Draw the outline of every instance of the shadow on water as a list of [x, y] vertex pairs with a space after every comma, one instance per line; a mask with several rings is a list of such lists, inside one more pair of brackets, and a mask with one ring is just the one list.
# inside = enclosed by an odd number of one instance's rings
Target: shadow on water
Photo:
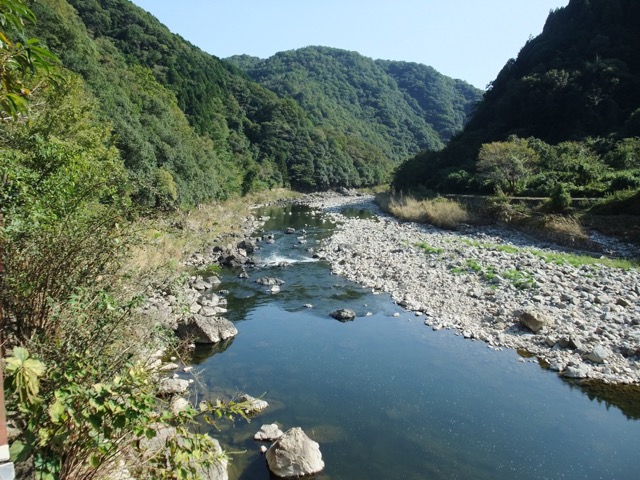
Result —
[[206, 361], [215, 355], [222, 353], [228, 349], [234, 342], [234, 338], [231, 338], [224, 341], [214, 344], [210, 345], [198, 344], [192, 353], [190, 361], [194, 365], [199, 365]]
[[[599, 381], [579, 380], [560, 377], [565, 384], [572, 390], [578, 390], [592, 401], [605, 405], [608, 411], [611, 407], [619, 409], [625, 416], [628, 420], [640, 420], [640, 386], [636, 385], [619, 385], [609, 384]], [[523, 349], [518, 349], [517, 354], [524, 358], [535, 358], [535, 355]], [[540, 367], [548, 371], [548, 364], [542, 362]]]

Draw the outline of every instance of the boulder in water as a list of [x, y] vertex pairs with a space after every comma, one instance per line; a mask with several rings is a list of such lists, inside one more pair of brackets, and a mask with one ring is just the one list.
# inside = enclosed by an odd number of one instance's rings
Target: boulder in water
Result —
[[349, 309], [339, 309], [330, 313], [330, 316], [340, 321], [346, 321], [353, 320], [356, 316], [355, 312]]
[[269, 286], [277, 285], [279, 286], [285, 284], [284, 280], [279, 279], [274, 277], [262, 277], [258, 279], [257, 278], [256, 283], [260, 285]]
[[325, 465], [320, 451], [319, 444], [308, 437], [301, 428], [296, 427], [287, 431], [275, 442], [271, 446], [266, 453], [266, 458], [268, 465], [270, 471], [275, 475], [282, 478], [295, 477], [301, 477], [315, 474], [323, 470]]

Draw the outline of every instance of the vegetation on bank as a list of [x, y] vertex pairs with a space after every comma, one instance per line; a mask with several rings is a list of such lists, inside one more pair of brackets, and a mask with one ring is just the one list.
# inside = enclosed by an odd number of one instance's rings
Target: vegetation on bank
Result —
[[551, 12], [542, 33], [526, 43], [515, 60], [510, 60], [492, 83], [465, 128], [440, 152], [424, 152], [409, 160], [396, 171], [394, 182], [396, 189], [407, 190], [418, 186], [442, 193], [491, 193], [496, 186], [510, 193], [528, 196], [548, 196], [561, 184], [573, 197], [603, 197], [627, 191], [638, 192], [640, 184], [640, 65], [636, 52], [640, 45], [640, 34], [636, 26], [640, 21], [640, 4], [633, 0], [571, 0], [567, 6]]
[[375, 200], [382, 210], [393, 215], [402, 220], [423, 223], [429, 223], [441, 228], [454, 230], [462, 223], [466, 222], [469, 218], [466, 209], [459, 203], [442, 197], [433, 199], [418, 200], [412, 196], [394, 195], [386, 192], [377, 194]]
[[[201, 433], [203, 425], [231, 415], [243, 415], [241, 404], [214, 402], [176, 412], [169, 409], [168, 400], [158, 396], [158, 380], [147, 362], [159, 348], [179, 348], [172, 334], [137, 313], [147, 287], [175, 280], [179, 273], [176, 262], [214, 237], [239, 225], [238, 219], [248, 215], [247, 204], [240, 201], [207, 204], [196, 210], [177, 210], [179, 185], [167, 167], [156, 172], [152, 203], [144, 200], [145, 181], [128, 170], [113, 124], [105, 118], [103, 106], [86, 80], [65, 68], [39, 41], [28, 37], [37, 16], [20, 0], [0, 0], [0, 261], [0, 346], [4, 360], [6, 402], [10, 420], [21, 432], [10, 448], [20, 476], [34, 475], [42, 479], [77, 479], [106, 478], [123, 464], [135, 478], [196, 478], [209, 466], [225, 459], [208, 435]], [[175, 431], [164, 450], [151, 455], [144, 444], [164, 429]], [[264, 193], [264, 198], [283, 193], [277, 191]], [[158, 207], [154, 213], [146, 209], [149, 204]]]

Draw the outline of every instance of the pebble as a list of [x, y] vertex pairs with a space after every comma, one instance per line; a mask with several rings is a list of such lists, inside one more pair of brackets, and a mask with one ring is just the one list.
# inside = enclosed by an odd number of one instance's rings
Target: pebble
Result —
[[[567, 377], [598, 379], [608, 383], [640, 383], [640, 358], [633, 354], [633, 345], [640, 352], [640, 271], [616, 269], [598, 265], [575, 266], [545, 261], [543, 254], [566, 250], [515, 231], [495, 226], [466, 226], [455, 232], [441, 230], [431, 226], [398, 221], [380, 212], [370, 196], [350, 196], [308, 195], [304, 203], [324, 211], [330, 220], [338, 225], [333, 235], [324, 241], [317, 253], [329, 262], [334, 272], [377, 292], [386, 292], [400, 305], [419, 314], [426, 311], [438, 321], [424, 322], [434, 330], [446, 328], [468, 337], [488, 341], [496, 348], [524, 349]], [[525, 332], [517, 323], [517, 312], [526, 307], [541, 309], [556, 320], [535, 334]], [[638, 250], [615, 239], [599, 236], [595, 239], [608, 249], [626, 256], [638, 254]], [[377, 213], [377, 218], [368, 219], [343, 217], [339, 212], [348, 202]], [[440, 253], [426, 255], [417, 243], [424, 243]], [[605, 355], [607, 371], [601, 366]]]

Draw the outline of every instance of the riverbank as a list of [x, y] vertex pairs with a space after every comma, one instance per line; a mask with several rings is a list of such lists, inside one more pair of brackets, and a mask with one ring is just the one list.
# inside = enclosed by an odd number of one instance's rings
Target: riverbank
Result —
[[[568, 378], [600, 380], [607, 383], [640, 384], [640, 270], [623, 269], [581, 259], [565, 249], [537, 241], [524, 234], [496, 227], [465, 227], [455, 232], [444, 231], [427, 225], [400, 222], [382, 213], [373, 202], [373, 197], [319, 194], [306, 196], [303, 202], [328, 213], [340, 224], [333, 236], [325, 242], [319, 254], [331, 264], [333, 272], [379, 292], [388, 292], [398, 304], [423, 316], [425, 324], [435, 330], [446, 329], [454, 330], [467, 338], [486, 342], [492, 349], [509, 348], [528, 352], [549, 368]], [[346, 206], [373, 211], [377, 215], [371, 219], [345, 217], [338, 212]], [[630, 253], [629, 247], [611, 239], [608, 250]]]

